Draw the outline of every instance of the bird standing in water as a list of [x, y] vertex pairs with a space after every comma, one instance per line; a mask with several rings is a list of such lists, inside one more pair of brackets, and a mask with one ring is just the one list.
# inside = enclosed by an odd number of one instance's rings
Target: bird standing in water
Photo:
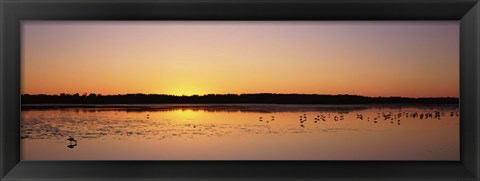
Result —
[[70, 141], [70, 143], [74, 142], [77, 143], [77, 139], [76, 141], [73, 137], [70, 137], [66, 140], [69, 141]]
[[[72, 137], [71, 136], [66, 140], [71, 142], [69, 144], [67, 147], [71, 149], [73, 149], [76, 145], [77, 147], [77, 140], [76, 140]], [[73, 141], [73, 145], [72, 143]]]

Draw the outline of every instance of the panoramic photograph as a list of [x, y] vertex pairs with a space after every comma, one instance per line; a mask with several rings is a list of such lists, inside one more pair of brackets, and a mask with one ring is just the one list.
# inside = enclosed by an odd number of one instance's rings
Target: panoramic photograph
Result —
[[389, 161], [460, 161], [459, 58], [459, 21], [21, 21], [21, 160], [294, 160]]

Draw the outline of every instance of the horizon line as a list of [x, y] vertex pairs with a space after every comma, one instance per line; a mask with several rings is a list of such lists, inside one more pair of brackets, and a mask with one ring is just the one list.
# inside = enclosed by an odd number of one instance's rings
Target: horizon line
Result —
[[416, 97], [394, 96], [368, 96], [352, 94], [317, 94], [311, 93], [313, 94], [291, 93], [267, 93], [263, 92], [265, 93], [239, 93], [241, 94], [231, 93], [217, 94], [213, 93], [203, 94], [194, 94], [188, 95], [184, 94], [180, 95], [170, 94], [148, 93], [134, 93], [112, 94], [105, 94], [87, 93], [79, 94], [81, 93], [68, 94], [70, 93], [50, 94], [21, 94], [21, 96], [25, 95], [34, 96], [62, 96], [62, 94], [65, 96], [83, 96], [81, 97], [90, 96], [121, 96], [136, 95], [159, 96], [166, 96], [185, 97], [204, 96], [208, 96], [212, 95], [219, 96], [236, 95], [234, 96], [249, 95], [264, 95], [268, 94], [273, 95], [307, 95], [312, 96], [310, 95], [319, 96], [354, 96], [372, 98], [417, 98], [415, 99], [422, 98], [455, 98], [459, 99], [459, 97], [446, 96], [428, 97]]

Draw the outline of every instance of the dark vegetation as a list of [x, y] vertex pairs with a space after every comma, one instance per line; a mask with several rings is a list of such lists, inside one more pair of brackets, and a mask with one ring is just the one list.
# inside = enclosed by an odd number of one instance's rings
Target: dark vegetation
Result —
[[45, 95], [41, 94], [37, 95], [22, 95], [22, 104], [459, 104], [459, 98], [448, 97], [422, 98], [390, 97], [370, 97], [354, 95], [330, 95], [308, 94], [282, 94], [260, 93], [258, 94], [213, 94], [201, 95], [183, 96], [152, 94], [132, 94], [112, 95], [82, 94], [84, 95], [75, 94]]

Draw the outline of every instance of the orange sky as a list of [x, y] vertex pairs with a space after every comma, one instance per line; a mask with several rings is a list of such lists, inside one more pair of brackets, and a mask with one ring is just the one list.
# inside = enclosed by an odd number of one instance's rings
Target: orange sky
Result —
[[359, 21], [355, 22], [341, 21], [295, 22], [266, 22], [150, 21], [139, 22], [119, 21], [111, 22], [93, 21], [23, 21], [22, 26], [22, 94], [92, 93], [109, 94], [144, 93], [187, 95], [195, 94], [254, 93], [352, 94], [370, 96], [441, 97], [459, 97], [459, 21]]

